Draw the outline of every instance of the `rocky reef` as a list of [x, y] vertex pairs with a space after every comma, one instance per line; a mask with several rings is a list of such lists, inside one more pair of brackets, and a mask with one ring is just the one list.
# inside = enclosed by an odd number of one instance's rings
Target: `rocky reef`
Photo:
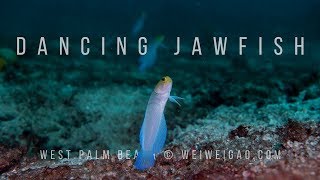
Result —
[[[133, 168], [133, 160], [120, 159], [115, 155], [111, 155], [109, 159], [92, 160], [72, 158], [55, 161], [49, 161], [27, 156], [25, 148], [7, 148], [1, 147], [0, 165], [0, 171], [5, 173], [1, 177], [10, 179], [21, 178], [27, 179], [42, 178], [56, 179], [71, 178], [106, 178], [110, 179], [123, 178], [135, 179], [158, 178], [209, 179], [213, 178], [224, 179], [261, 178], [272, 179], [301, 179], [306, 178], [315, 179], [319, 176], [320, 158], [319, 154], [320, 146], [319, 115], [320, 99], [314, 99], [301, 104], [297, 103], [289, 104], [278, 104], [270, 105], [260, 109], [248, 104], [236, 108], [224, 107], [218, 108], [204, 119], [199, 119], [196, 125], [191, 125], [180, 131], [176, 137], [167, 145], [163, 154], [158, 155], [155, 167], [143, 172], [138, 171]], [[196, 159], [192, 159], [191, 151], [218, 150], [235, 150], [233, 152], [249, 150], [251, 154], [249, 159], [243, 158], [225, 158], [200, 159], [197, 152]], [[270, 156], [264, 154], [259, 157], [257, 149], [266, 152], [270, 151]], [[164, 153], [170, 150], [175, 155], [169, 159]], [[188, 150], [190, 155], [183, 157], [181, 150]], [[273, 152], [280, 152], [279, 157]]]
[[[180, 58], [172, 60], [164, 56], [149, 71], [142, 73], [138, 72], [137, 63], [130, 57], [119, 58], [115, 57], [101, 58], [78, 58], [72, 57], [64, 58], [51, 56], [46, 58], [40, 57], [25, 57], [13, 64], [7, 66], [0, 74], [0, 167], [1, 179], [68, 179], [77, 178], [110, 179], [127, 178], [132, 179], [157, 178], [182, 179], [237, 179], [250, 178], [281, 179], [304, 178], [315, 179], [320, 176], [320, 143], [320, 123], [320, 74], [316, 70], [286, 66], [282, 63], [259, 63], [260, 69], [247, 58], [234, 58], [230, 56], [223, 58], [207, 57], [203, 60]], [[155, 84], [162, 75], [169, 75], [173, 80], [173, 95], [184, 97], [181, 107], [168, 103], [165, 111], [168, 127], [168, 136], [164, 152], [158, 155], [155, 167], [143, 172], [135, 170], [133, 166], [134, 159], [118, 159], [117, 149], [139, 149], [138, 139], [140, 127], [143, 119], [146, 104]], [[80, 149], [91, 150], [110, 150], [110, 158], [106, 159], [75, 158], [51, 160], [40, 159], [39, 151], [44, 149], [55, 150], [70, 150], [75, 152]], [[215, 153], [219, 149], [219, 158], [200, 158], [200, 152], [211, 151]], [[233, 152], [233, 158], [221, 158], [224, 152]], [[165, 158], [170, 151], [174, 156], [170, 158]], [[183, 149], [190, 153], [185, 158]], [[237, 152], [241, 152], [241, 158], [236, 158]], [[196, 153], [193, 159], [192, 150]]]

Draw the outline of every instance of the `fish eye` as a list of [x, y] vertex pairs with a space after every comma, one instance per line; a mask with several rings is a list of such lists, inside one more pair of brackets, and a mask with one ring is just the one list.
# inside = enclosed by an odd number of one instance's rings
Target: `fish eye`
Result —
[[165, 77], [164, 77], [160, 80], [165, 81]]

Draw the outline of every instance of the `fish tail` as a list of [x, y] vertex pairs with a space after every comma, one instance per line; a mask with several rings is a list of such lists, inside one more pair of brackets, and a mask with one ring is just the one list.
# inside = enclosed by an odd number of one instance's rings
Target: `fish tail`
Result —
[[134, 165], [136, 169], [140, 170], [144, 170], [148, 168], [153, 167], [155, 163], [154, 153], [151, 151], [146, 151], [140, 150], [138, 154], [137, 158]]

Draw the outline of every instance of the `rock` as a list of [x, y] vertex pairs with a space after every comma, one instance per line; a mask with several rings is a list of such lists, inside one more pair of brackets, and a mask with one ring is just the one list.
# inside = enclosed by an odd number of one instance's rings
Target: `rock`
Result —
[[305, 141], [309, 137], [312, 132], [311, 133], [311, 129], [306, 128], [304, 124], [294, 121], [290, 119], [287, 124], [283, 127], [278, 129], [278, 133], [282, 138], [283, 142], [292, 141], [296, 141], [301, 142]]
[[239, 127], [235, 129], [230, 132], [229, 137], [230, 139], [234, 139], [236, 136], [241, 137], [246, 137], [248, 134], [248, 127], [246, 127], [242, 125], [239, 126]]
[[22, 159], [22, 157], [25, 153], [25, 149], [21, 148], [8, 148], [0, 145], [0, 173], [3, 173], [7, 171], [13, 167], [18, 165]]

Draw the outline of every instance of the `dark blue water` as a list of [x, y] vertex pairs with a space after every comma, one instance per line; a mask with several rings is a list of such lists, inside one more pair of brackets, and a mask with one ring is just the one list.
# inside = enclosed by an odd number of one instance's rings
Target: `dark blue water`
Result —
[[148, 1], [144, 0], [106, 1], [101, 0], [95, 1], [42, 1], [34, 0], [25, 2], [15, 0], [11, 1], [1, 2], [1, 35], [9, 34], [14, 35], [18, 34], [29, 35], [33, 34], [37, 36], [42, 35], [56, 35], [67, 34], [75, 36], [81, 36], [85, 34], [94, 35], [117, 34], [127, 35], [131, 30], [134, 23], [144, 11], [147, 15], [145, 26], [141, 34], [152, 35], [163, 34], [168, 37], [201, 35], [205, 33], [211, 34], [216, 32], [228, 34], [264, 35], [287, 34], [302, 34], [319, 39], [318, 32], [320, 31], [319, 22], [320, 14], [319, 10], [320, 6], [320, 2], [316, 0], [302, 1], [294, 0], [249, 1], [251, 0], [236, 1], [230, 0], [226, 1], [218, 0], [211, 1], [207, 0], [186, 1], [180, 0]]

